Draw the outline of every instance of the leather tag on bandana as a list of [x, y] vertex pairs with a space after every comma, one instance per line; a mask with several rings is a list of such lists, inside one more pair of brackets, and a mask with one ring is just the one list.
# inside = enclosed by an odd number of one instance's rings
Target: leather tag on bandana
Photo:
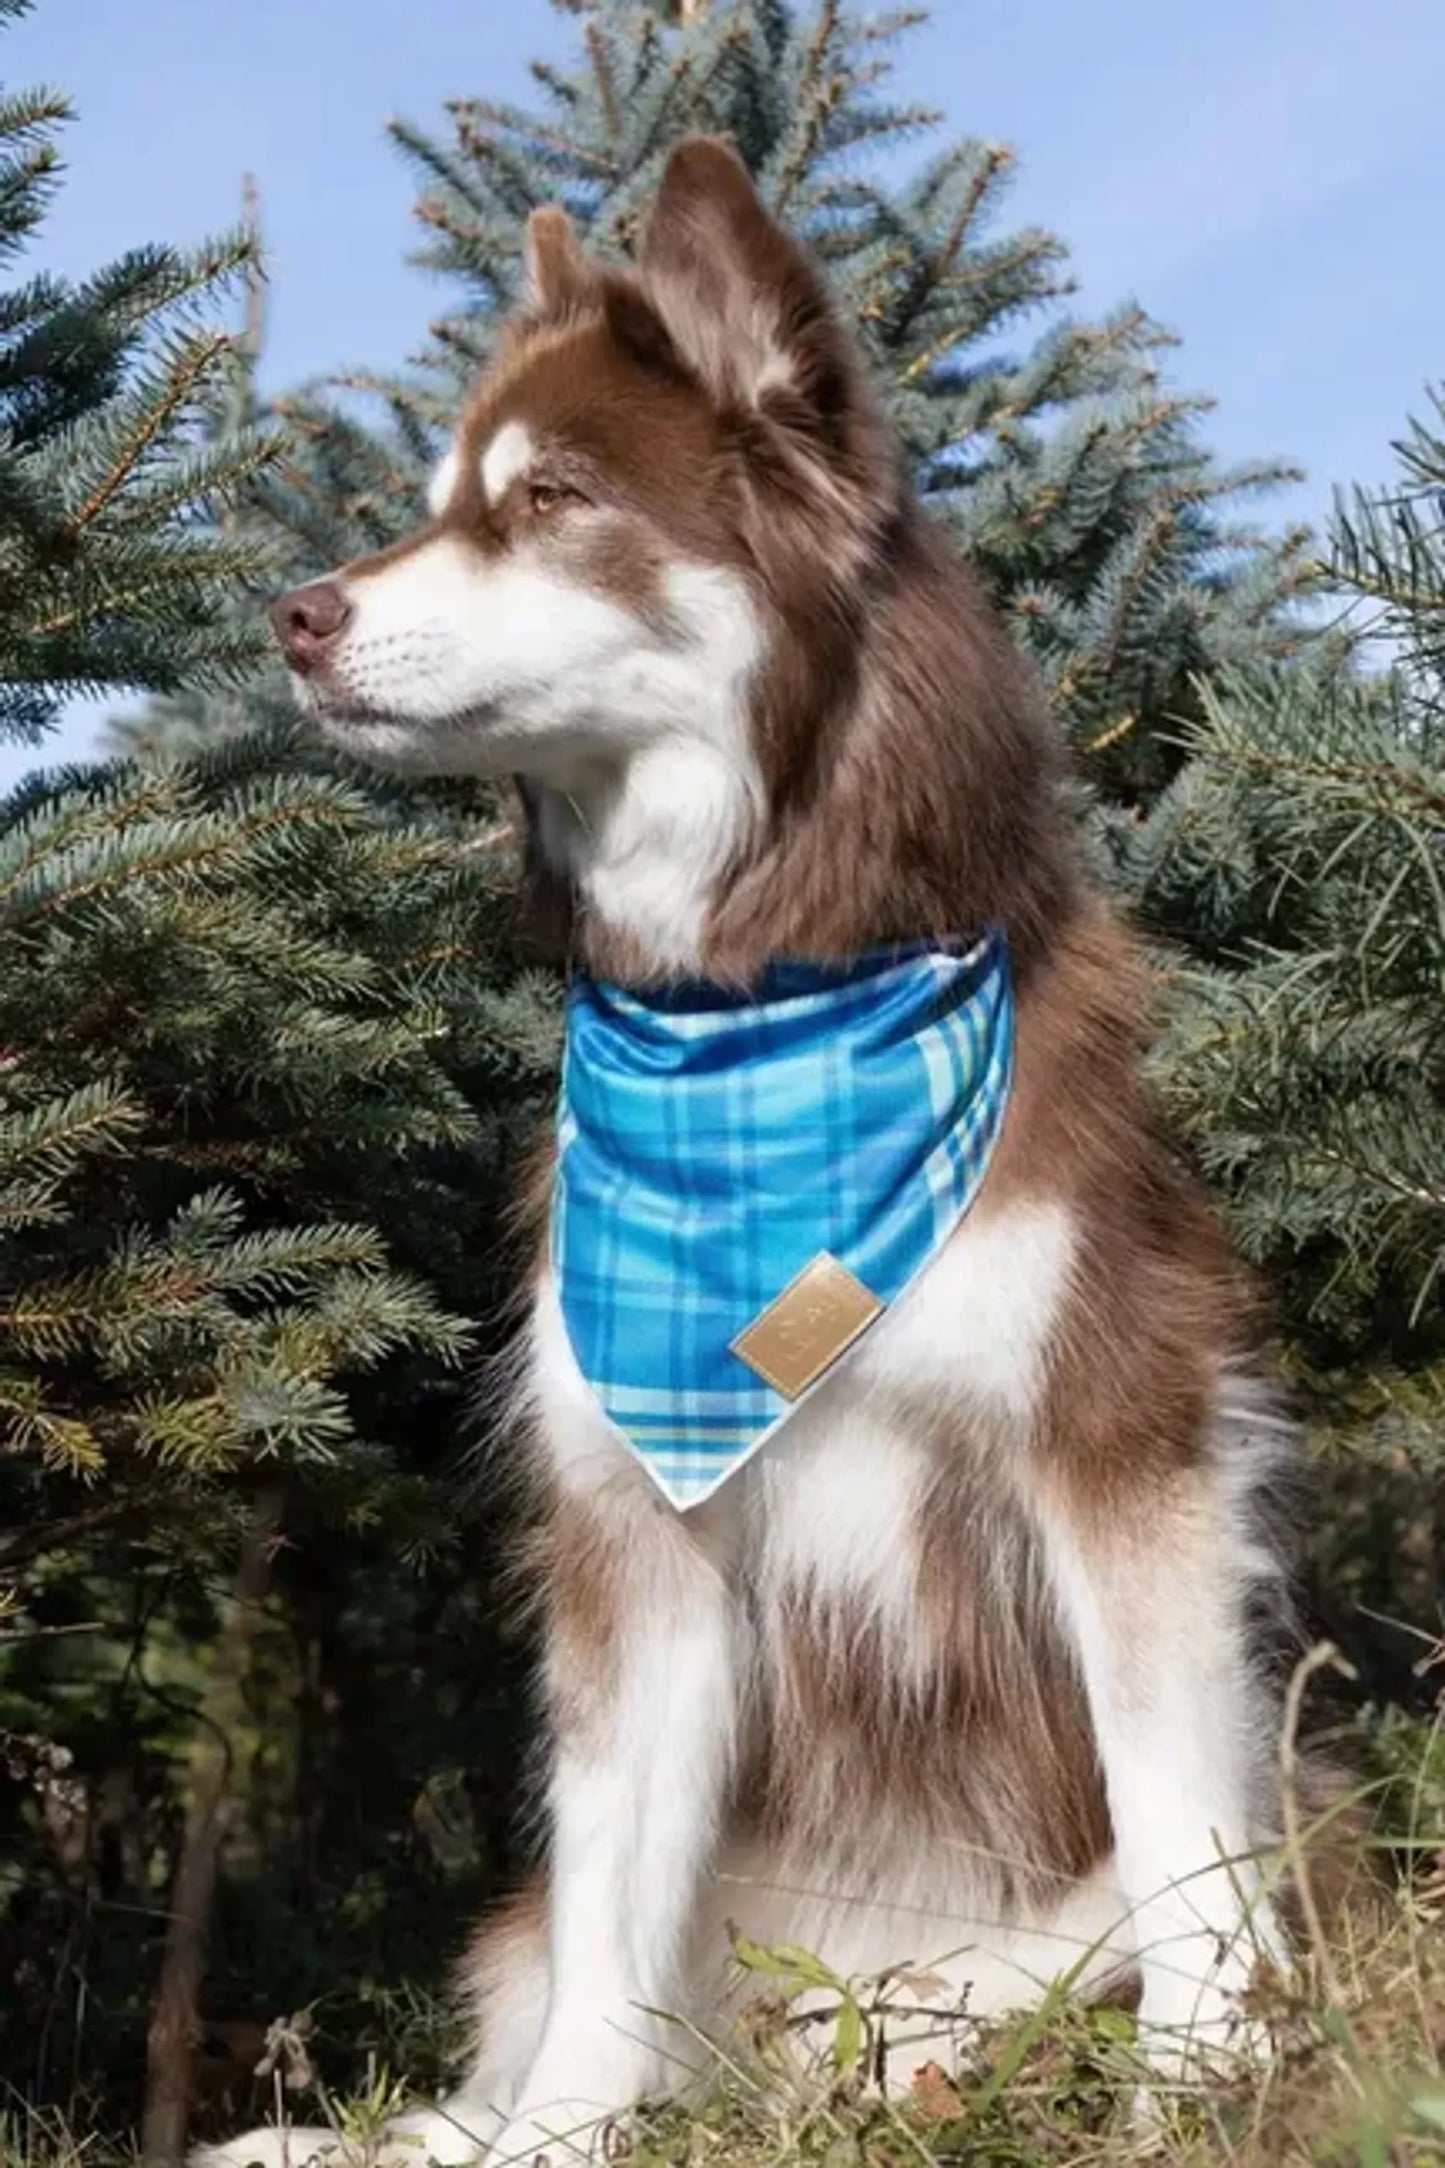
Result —
[[797, 1398], [814, 1383], [883, 1310], [885, 1305], [827, 1251], [821, 1251], [731, 1343], [731, 1351], [789, 1401]]

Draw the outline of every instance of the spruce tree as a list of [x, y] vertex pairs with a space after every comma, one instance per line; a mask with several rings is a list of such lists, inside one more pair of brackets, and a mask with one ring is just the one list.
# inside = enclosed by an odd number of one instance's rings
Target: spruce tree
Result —
[[1125, 870], [1140, 910], [1180, 950], [1168, 970], [1170, 1027], [1158, 1069], [1170, 1113], [1229, 1206], [1243, 1249], [1263, 1270], [1287, 1335], [1287, 1368], [1310, 1418], [1334, 1489], [1319, 1531], [1321, 1599], [1375, 1692], [1414, 1698], [1425, 1675], [1416, 1668], [1438, 1628], [1445, 1522], [1445, 668], [1445, 410], [1436, 394], [1432, 421], [1409, 426], [1394, 487], [1339, 501], [1325, 577], [1351, 655], [1225, 677], [1204, 692], [1201, 718], [1184, 733], [1188, 762], [1132, 843]]
[[[104, 1470], [176, 1466], [204, 1474], [254, 1450], [330, 1453], [324, 1338], [287, 1356], [282, 1321], [380, 1262], [375, 1237], [339, 1226], [250, 1238], [226, 1179], [294, 1175], [294, 1132], [308, 1098], [323, 1134], [356, 1136], [365, 1075], [398, 1077], [411, 1058], [406, 1141], [463, 1135], [475, 1119], [424, 1054], [441, 1012], [408, 977], [406, 1003], [379, 984], [381, 969], [329, 949], [305, 908], [313, 887], [337, 915], [353, 832], [371, 825], [369, 896], [395, 860], [408, 874], [439, 852], [407, 831], [389, 840], [367, 803], [326, 774], [280, 774], [262, 754], [220, 770], [143, 778], [124, 769], [64, 773], [23, 786], [0, 809], [0, 1260], [0, 1410], [5, 1416], [12, 1555], [47, 1547], [46, 1482], [93, 1484]], [[194, 254], [144, 247], [78, 286], [36, 276], [0, 295], [0, 549], [0, 728], [40, 732], [69, 693], [108, 687], [204, 684], [254, 659], [258, 633], [231, 609], [232, 586], [264, 563], [255, 539], [225, 524], [220, 508], [277, 456], [277, 440], [235, 415], [235, 340], [199, 314], [251, 260], [243, 236]], [[12, 258], [38, 225], [57, 172], [55, 129], [69, 109], [55, 94], [34, 91], [0, 103], [0, 248]], [[334, 1352], [367, 1352], [411, 1331], [403, 1302], [377, 1341], [336, 1312]], [[217, 1100], [253, 1132], [225, 1140], [203, 1132]], [[446, 1331], [420, 1304], [411, 1326]], [[157, 1509], [142, 1483], [135, 1502], [147, 1518]], [[341, 1026], [358, 993], [371, 1009]], [[25, 0], [0, 0], [12, 20]]]
[[[262, 648], [257, 625], [232, 619], [225, 602], [232, 582], [260, 576], [264, 554], [256, 532], [221, 531], [212, 514], [276, 456], [275, 432], [229, 425], [237, 344], [217, 317], [253, 256], [244, 233], [192, 250], [142, 246], [80, 283], [23, 272], [18, 261], [40, 226], [60, 173], [59, 132], [71, 116], [65, 98], [43, 88], [0, 95], [0, 276], [21, 274], [0, 293], [0, 735], [37, 739], [70, 695], [134, 686], [216, 685], [254, 665]], [[0, 0], [0, 30], [28, 11], [30, 0]]]
[[[27, 2096], [64, 2097], [80, 2078], [122, 2081], [109, 2113], [131, 2110], [152, 1993], [149, 2137], [157, 2158], [176, 2152], [196, 2052], [196, 1984], [209, 1927], [220, 1980], [238, 1965], [227, 1939], [324, 1878], [311, 1944], [292, 1933], [291, 1982], [303, 1997], [337, 1956], [335, 1915], [365, 1882], [372, 1831], [396, 1832], [469, 1735], [473, 1780], [484, 1787], [510, 1736], [496, 1626], [459, 1570], [448, 1592], [418, 1569], [465, 1546], [479, 1514], [462, 1510], [463, 1360], [498, 1293], [500, 1190], [555, 1050], [550, 1008], [507, 961], [505, 846], [442, 797], [424, 819], [383, 785], [262, 737], [192, 766], [103, 766], [38, 776], [0, 803], [0, 1971], [0, 2065]], [[234, 518], [235, 491], [279, 456], [277, 433], [253, 426], [238, 342], [214, 320], [253, 258], [245, 235], [191, 255], [149, 246], [83, 283], [24, 276], [0, 296], [0, 726], [33, 737], [75, 691], [132, 688], [214, 699], [261, 651], [259, 620], [237, 596], [268, 578], [266, 539]], [[0, 104], [0, 232], [13, 262], [55, 184], [59, 96], [22, 92]], [[446, 1876], [424, 1847], [384, 1901], [421, 1937], [445, 1902]], [[466, 1625], [475, 1680], [434, 1661], [430, 1699], [415, 1702], [419, 1639], [446, 1606]], [[273, 1764], [290, 1752], [314, 1788], [302, 1836]], [[486, 1799], [467, 1858], [475, 1868], [503, 1811]], [[245, 1897], [228, 1894], [225, 1845], [253, 1862]], [[263, 1721], [268, 1745], [249, 1771], [232, 1742]], [[348, 1575], [371, 1593], [348, 1624]], [[379, 1719], [398, 1702], [418, 1709], [412, 1727]], [[364, 1937], [377, 1931], [374, 1899], [356, 1912]]]

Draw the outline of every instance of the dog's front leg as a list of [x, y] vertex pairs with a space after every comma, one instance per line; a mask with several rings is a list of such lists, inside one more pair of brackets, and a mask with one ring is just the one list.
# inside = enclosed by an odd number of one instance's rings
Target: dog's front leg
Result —
[[1279, 1946], [1257, 1859], [1262, 1779], [1274, 1749], [1274, 1710], [1251, 1674], [1244, 1614], [1252, 1558], [1222, 1482], [1206, 1468], [1177, 1474], [1150, 1497], [1104, 1510], [1077, 1490], [1049, 1485], [1039, 1515], [1056, 1598], [1083, 1672], [1114, 1830], [1116, 1871], [1140, 1963], [1140, 2042], [1157, 2069], [1179, 2075], [1244, 2045], [1249, 2034], [1239, 2003], [1258, 1956]]
[[731, 1753], [736, 1687], [731, 1607], [724, 1579], [689, 1525], [626, 1471], [594, 1495], [565, 1498], [556, 1524], [548, 1675], [556, 1752], [550, 1791], [551, 1854], [550, 1995], [538, 2050], [491, 2158], [566, 2160], [593, 2149], [607, 2120], [676, 2073], [678, 2040], [653, 2013], [677, 2007], [681, 1958], [702, 1874], [715, 1836]]

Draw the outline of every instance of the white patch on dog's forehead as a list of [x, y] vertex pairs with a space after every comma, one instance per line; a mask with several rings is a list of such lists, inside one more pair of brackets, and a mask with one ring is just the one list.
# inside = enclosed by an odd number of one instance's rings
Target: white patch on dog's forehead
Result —
[[526, 426], [517, 420], [504, 424], [488, 444], [481, 458], [480, 471], [484, 493], [489, 504], [494, 506], [500, 502], [512, 482], [528, 468], [534, 456], [533, 440]]
[[458, 449], [453, 444], [439, 461], [430, 478], [426, 492], [428, 508], [433, 518], [440, 518], [448, 505], [459, 475], [460, 463]]

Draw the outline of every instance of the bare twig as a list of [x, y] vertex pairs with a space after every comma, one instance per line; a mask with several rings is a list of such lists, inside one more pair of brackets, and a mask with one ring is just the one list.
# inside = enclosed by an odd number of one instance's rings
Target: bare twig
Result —
[[1298, 1738], [1304, 1698], [1312, 1679], [1324, 1670], [1333, 1670], [1350, 1679], [1357, 1675], [1332, 1642], [1322, 1641], [1306, 1653], [1295, 1669], [1287, 1691], [1279, 1749], [1280, 1784], [1285, 1856], [1291, 1872], [1321, 1988], [1332, 2008], [1344, 2008], [1345, 1994], [1323, 1927], [1302, 1832], [1299, 1783], [1301, 1761]]
[[229, 1612], [222, 1626], [213, 1674], [189, 1756], [189, 1810], [172, 1889], [164, 1957], [147, 2039], [147, 2080], [142, 2132], [144, 2157], [157, 2168], [176, 2168], [184, 2154], [190, 2105], [192, 2051], [200, 2032], [199, 1999], [232, 1771], [229, 1742], [215, 1712], [224, 1713], [247, 1668], [269, 1575], [274, 1533], [280, 1512], [279, 1492], [258, 1496], [243, 1544]]
[[259, 188], [254, 175], [248, 173], [242, 176], [242, 225], [254, 252], [246, 270], [243, 345], [248, 360], [254, 364], [263, 347], [266, 318], [265, 276], [262, 266]]

